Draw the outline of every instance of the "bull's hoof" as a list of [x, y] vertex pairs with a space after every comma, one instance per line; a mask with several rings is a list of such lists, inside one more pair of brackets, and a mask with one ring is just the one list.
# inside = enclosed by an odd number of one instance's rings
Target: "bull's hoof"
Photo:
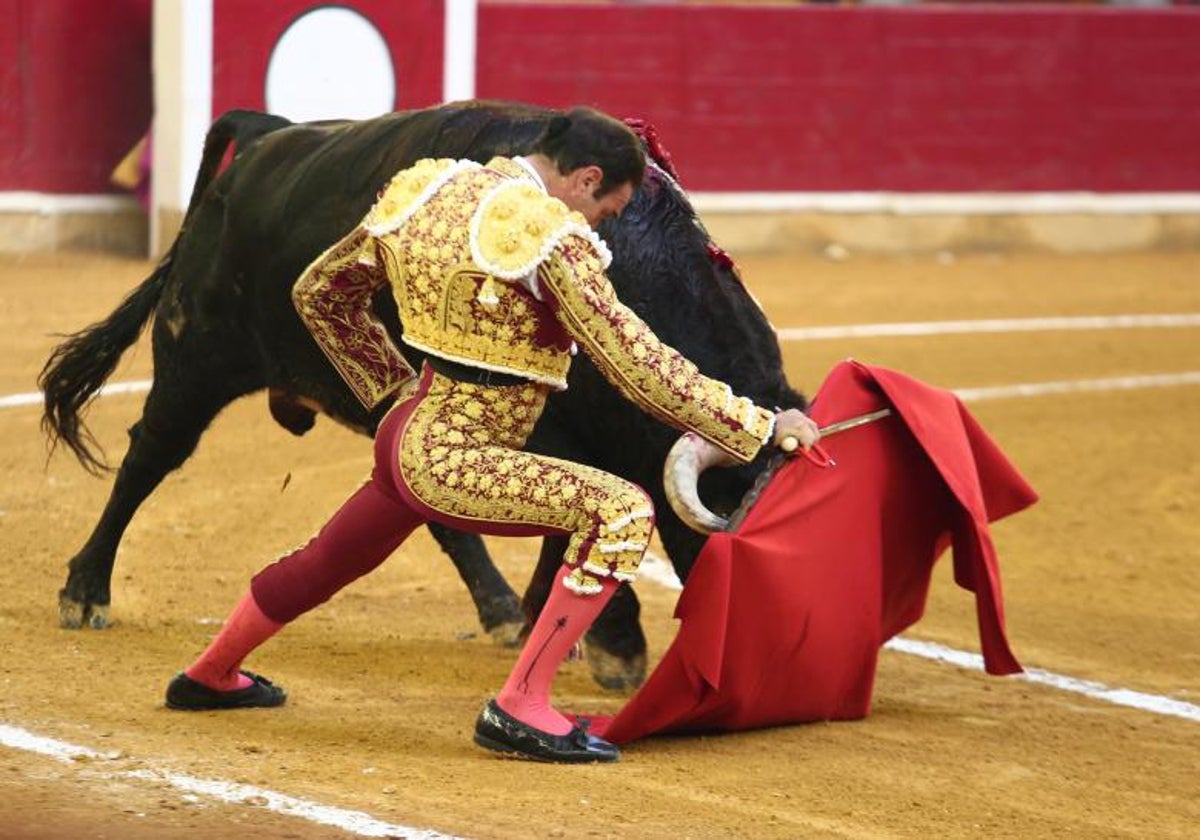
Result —
[[615, 655], [585, 638], [586, 660], [590, 668], [594, 681], [605, 689], [624, 692], [631, 692], [641, 686], [646, 679], [647, 661], [645, 653], [639, 653], [627, 659]]
[[109, 625], [109, 605], [91, 605], [90, 609], [87, 616], [87, 622], [89, 627], [97, 630], [106, 629]]
[[67, 629], [81, 629], [83, 625], [85, 609], [83, 604], [71, 600], [61, 595], [59, 601], [60, 627]]
[[524, 631], [526, 626], [524, 620], [503, 622], [492, 627], [487, 631], [495, 645], [507, 648], [516, 648], [522, 646], [524, 639]]
[[105, 629], [109, 626], [109, 605], [87, 604], [76, 601], [61, 593], [59, 599], [60, 628], [68, 629], [81, 629], [85, 626], [98, 630]]
[[515, 648], [523, 644], [524, 638], [522, 634], [525, 629], [525, 616], [515, 595], [510, 592], [506, 595], [490, 597], [477, 603], [480, 623], [496, 645], [508, 648]]

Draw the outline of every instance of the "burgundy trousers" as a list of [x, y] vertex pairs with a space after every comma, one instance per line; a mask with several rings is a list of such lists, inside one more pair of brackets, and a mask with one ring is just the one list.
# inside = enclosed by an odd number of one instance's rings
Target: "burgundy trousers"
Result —
[[628, 579], [640, 559], [654, 522], [649, 498], [641, 488], [596, 469], [520, 451], [540, 412], [546, 394], [537, 385], [495, 388], [452, 382], [426, 367], [417, 394], [387, 414], [376, 435], [373, 472], [312, 539], [256, 574], [251, 585], [254, 599], [265, 616], [285, 624], [327, 600], [345, 586], [381, 565], [419, 525], [432, 521], [467, 532], [501, 536], [571, 536], [566, 563], [575, 572], [563, 583], [585, 595], [600, 576]]

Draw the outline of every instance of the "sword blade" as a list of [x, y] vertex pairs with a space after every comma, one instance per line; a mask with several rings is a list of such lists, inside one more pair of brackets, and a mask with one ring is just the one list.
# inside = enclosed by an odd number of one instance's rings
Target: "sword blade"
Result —
[[876, 421], [892, 414], [891, 408], [884, 408], [879, 410], [832, 423], [819, 430], [822, 437], [826, 437]]

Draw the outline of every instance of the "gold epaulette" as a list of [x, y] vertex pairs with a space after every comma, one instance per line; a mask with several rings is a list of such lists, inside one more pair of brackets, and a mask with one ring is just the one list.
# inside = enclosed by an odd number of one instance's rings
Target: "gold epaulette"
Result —
[[495, 277], [511, 280], [522, 278], [537, 268], [568, 234], [577, 234], [591, 244], [605, 269], [611, 261], [611, 256], [606, 246], [590, 228], [582, 215], [569, 209], [559, 200], [548, 195], [527, 179], [503, 181], [482, 198], [470, 226], [470, 243], [472, 258], [479, 268]]
[[412, 214], [424, 204], [450, 179], [465, 169], [479, 168], [480, 164], [467, 160], [439, 159], [423, 159], [395, 175], [382, 190], [378, 199], [364, 221], [364, 226], [371, 235], [380, 236], [393, 232], [401, 228]]

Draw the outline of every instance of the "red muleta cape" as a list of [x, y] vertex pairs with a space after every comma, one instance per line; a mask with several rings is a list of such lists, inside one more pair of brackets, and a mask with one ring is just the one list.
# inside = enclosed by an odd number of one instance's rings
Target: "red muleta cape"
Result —
[[1000, 576], [987, 524], [1033, 504], [1036, 494], [953, 394], [886, 369], [846, 361], [832, 370], [815, 399], [811, 415], [821, 426], [890, 406], [894, 415], [822, 440], [821, 445], [837, 465], [823, 468], [802, 457], [791, 459], [776, 474], [736, 533], [715, 533], [706, 544], [679, 599], [675, 615], [682, 623], [677, 637], [650, 678], [613, 719], [595, 718], [592, 731], [621, 744], [656, 732], [728, 731], [807, 721], [861, 718], [868, 714], [879, 648], [889, 639], [913, 624], [923, 615], [933, 564], [948, 544], [953, 546], [955, 582], [974, 593], [984, 660], [989, 674], [1009, 674], [1021, 671], [1005, 637]]

